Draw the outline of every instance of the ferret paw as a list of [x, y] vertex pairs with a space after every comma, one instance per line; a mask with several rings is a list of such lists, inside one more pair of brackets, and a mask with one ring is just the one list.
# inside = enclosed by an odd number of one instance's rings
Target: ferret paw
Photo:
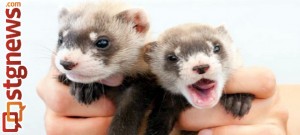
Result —
[[71, 93], [79, 103], [82, 103], [88, 105], [97, 100], [98, 100], [103, 93], [102, 89], [101, 91], [101, 85], [100, 87], [98, 86], [102, 84], [95, 83], [87, 84], [85, 84], [72, 82], [70, 86]]
[[252, 102], [254, 98], [254, 95], [250, 94], [241, 93], [239, 94], [224, 94], [221, 98], [221, 103], [225, 108], [225, 110], [229, 113], [231, 113], [234, 117], [238, 117], [241, 118], [248, 113], [251, 107]]
[[71, 81], [71, 80], [68, 79], [65, 74], [60, 74], [58, 77], [58, 81], [66, 85], [70, 85]]

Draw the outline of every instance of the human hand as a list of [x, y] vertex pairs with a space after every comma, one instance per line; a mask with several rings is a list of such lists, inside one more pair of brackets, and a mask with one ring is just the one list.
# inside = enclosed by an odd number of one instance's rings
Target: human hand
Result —
[[200, 110], [192, 108], [182, 113], [179, 119], [177, 126], [180, 129], [188, 130], [193, 131], [199, 131], [200, 129], [199, 135], [258, 135], [286, 135], [286, 126], [288, 114], [284, 107], [281, 104], [278, 92], [275, 87], [276, 85], [274, 75], [269, 70], [264, 68], [253, 67], [251, 68], [243, 68], [236, 71], [230, 78], [225, 88], [225, 93], [249, 93], [253, 94], [257, 97], [253, 102], [250, 112], [241, 119], [237, 119], [233, 118], [231, 114], [229, 114], [225, 111], [223, 106], [219, 105], [219, 104], [213, 108], [209, 109]]
[[56, 80], [59, 73], [55, 67], [51, 66], [51, 67], [48, 73], [38, 84], [37, 89], [38, 94], [45, 103], [47, 107], [45, 117], [45, 122], [47, 135], [63, 135], [67, 134], [78, 135], [107, 135], [107, 130], [114, 114], [115, 108], [111, 101], [105, 98], [100, 98], [100, 100], [94, 102], [90, 105], [79, 104], [70, 93], [69, 88]]
[[[182, 129], [189, 130], [194, 130], [209, 129], [211, 130], [202, 130], [199, 134], [210, 132], [214, 134], [221, 135], [247, 134], [245, 133], [270, 135], [279, 133], [284, 134], [286, 125], [287, 115], [286, 111], [281, 107], [277, 92], [275, 90], [275, 83], [273, 75], [268, 70], [260, 68], [245, 68], [235, 72], [226, 86], [226, 92], [229, 93], [251, 93], [255, 95], [257, 99], [253, 103], [252, 108], [249, 113], [242, 120], [235, 119], [224, 111], [223, 107], [219, 105], [211, 109], [201, 110], [191, 109], [183, 113], [180, 118], [177, 126]], [[115, 108], [109, 100], [102, 98], [98, 101], [88, 106], [84, 106], [77, 103], [69, 93], [68, 87], [65, 86], [57, 82], [53, 77], [58, 74], [57, 70], [52, 68], [48, 74], [41, 82], [38, 87], [38, 93], [47, 105], [47, 110], [45, 119], [47, 131], [49, 135], [55, 134], [56, 135], [69, 133], [73, 132], [75, 134], [92, 134], [105, 135], [111, 121]], [[51, 88], [51, 86], [56, 86], [55, 88]], [[243, 83], [239, 81], [243, 79]], [[207, 116], [215, 116], [213, 117], [205, 117]]]

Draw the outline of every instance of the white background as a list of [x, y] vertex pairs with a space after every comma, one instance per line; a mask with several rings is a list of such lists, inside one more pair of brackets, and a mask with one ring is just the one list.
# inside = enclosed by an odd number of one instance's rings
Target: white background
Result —
[[[222, 0], [147, 0], [132, 0], [128, 2], [138, 7], [142, 7], [147, 11], [150, 16], [152, 30], [154, 37], [167, 28], [179, 24], [189, 22], [197, 22], [218, 25], [224, 24], [232, 35], [235, 44], [240, 50], [246, 66], [258, 65], [265, 66], [273, 70], [277, 78], [277, 83], [300, 83], [300, 27], [300, 0], [226, 0], [226, 2]], [[49, 65], [51, 50], [54, 48], [57, 41], [57, 15], [61, 6], [67, 6], [79, 3], [80, 0], [70, 0], [66, 1], [58, 0], [22, 0], [21, 32], [22, 46], [22, 64], [28, 67], [29, 72], [28, 76], [23, 82], [21, 89], [23, 93], [22, 100], [27, 107], [24, 112], [24, 119], [22, 123], [23, 128], [19, 134], [22, 135], [41, 135], [45, 134], [43, 119], [45, 108], [43, 103], [38, 97], [35, 90], [36, 83], [47, 73]], [[5, 21], [4, 14], [6, 2], [1, 1], [0, 6], [0, 66], [1, 86], [5, 80], [5, 57], [6, 53], [5, 42]], [[5, 90], [2, 86], [0, 90], [0, 112], [4, 112], [6, 104]]]

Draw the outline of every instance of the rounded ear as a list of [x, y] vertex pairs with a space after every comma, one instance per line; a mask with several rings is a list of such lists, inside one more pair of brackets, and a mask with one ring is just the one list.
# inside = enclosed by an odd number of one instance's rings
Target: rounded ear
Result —
[[67, 8], [63, 7], [64, 8], [60, 8], [62, 9], [60, 10], [58, 18], [61, 20], [62, 18], [66, 18], [65, 17], [69, 12]]
[[221, 25], [216, 28], [219, 33], [226, 34], [228, 33], [224, 25]]
[[134, 27], [135, 30], [139, 33], [144, 34], [148, 32], [150, 26], [146, 13], [141, 9], [130, 9], [123, 11], [116, 15], [116, 17], [123, 20], [127, 22], [131, 22], [135, 24]]
[[218, 26], [216, 29], [218, 32], [219, 33], [221, 34], [228, 39], [229, 42], [232, 42], [232, 39], [230, 35], [226, 29], [224, 25], [220, 25], [222, 26]]
[[154, 50], [155, 46], [156, 48], [158, 44], [156, 44], [158, 43], [154, 41], [149, 43], [148, 43], [144, 46], [143, 50], [144, 54], [144, 61], [147, 63], [149, 63], [151, 59], [151, 56], [150, 58], [149, 53], [150, 53]]

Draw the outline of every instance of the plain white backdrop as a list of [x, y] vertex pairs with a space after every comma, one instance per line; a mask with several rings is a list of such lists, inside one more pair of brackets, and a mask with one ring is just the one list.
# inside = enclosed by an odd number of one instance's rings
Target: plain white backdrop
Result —
[[[268, 67], [275, 73], [278, 83], [300, 83], [300, 27], [300, 19], [299, 15], [300, 11], [300, 0], [294, 0], [217, 0], [130, 0], [129, 3], [135, 6], [144, 8], [150, 17], [152, 33], [155, 37], [165, 29], [181, 23], [192, 22], [196, 22], [217, 25], [225, 25], [231, 34], [235, 44], [240, 50], [246, 66], [260, 65]], [[21, 50], [22, 54], [22, 64], [27, 66], [29, 73], [22, 86], [23, 95], [22, 100], [26, 106], [24, 113], [24, 119], [22, 123], [23, 128], [19, 132], [20, 135], [44, 135], [45, 133], [43, 117], [45, 110], [44, 104], [38, 97], [35, 90], [36, 85], [41, 78], [45, 75], [49, 67], [51, 51], [56, 46], [58, 29], [57, 20], [57, 16], [59, 9], [63, 6], [68, 6], [80, 3], [85, 0], [22, 0], [21, 32], [22, 46]], [[0, 1], [0, 8], [0, 76], [1, 86], [5, 79], [5, 56], [7, 52], [5, 50], [5, 7], [7, 1]], [[0, 112], [4, 112], [6, 103], [5, 93], [5, 89], [1, 87], [0, 92]]]

